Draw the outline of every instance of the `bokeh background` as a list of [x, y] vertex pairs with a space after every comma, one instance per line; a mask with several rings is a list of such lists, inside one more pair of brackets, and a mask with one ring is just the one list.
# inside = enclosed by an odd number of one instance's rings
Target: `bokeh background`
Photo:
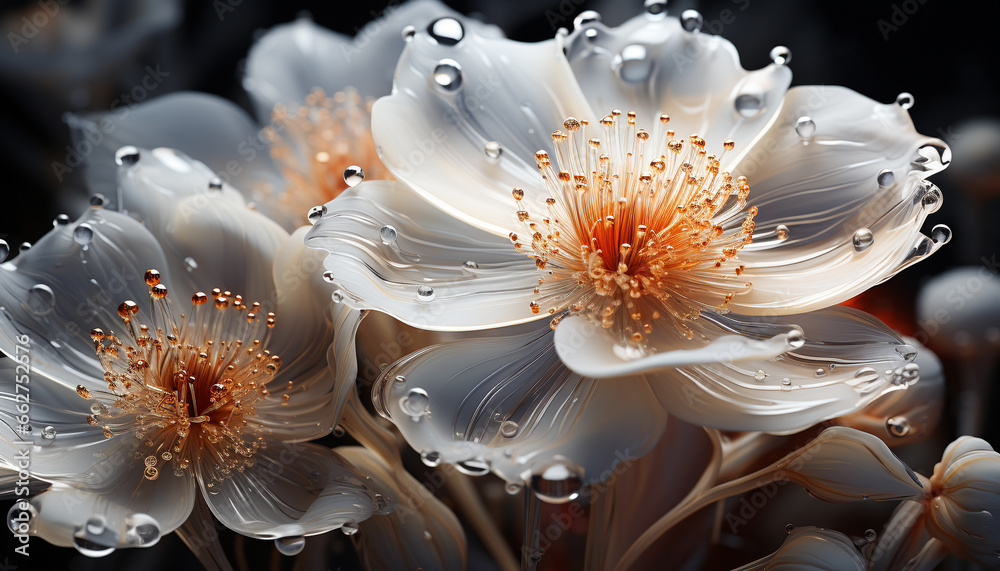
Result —
[[[793, 85], [818, 84], [844, 85], [879, 101], [892, 102], [904, 90], [916, 98], [910, 113], [919, 132], [948, 141], [955, 155], [951, 167], [932, 180], [944, 190], [944, 205], [929, 224], [946, 223], [953, 229], [953, 240], [941, 252], [851, 302], [937, 351], [945, 366], [949, 394], [936, 436], [899, 452], [916, 470], [928, 475], [944, 446], [960, 432], [975, 432], [1000, 445], [1000, 390], [988, 390], [996, 381], [1000, 356], [1000, 80], [996, 27], [1000, 13], [996, 1], [894, 0], [856, 0], [832, 2], [797, 2], [773, 0], [681, 0], [668, 3], [671, 14], [695, 7], [703, 13], [707, 31], [720, 33], [735, 44], [747, 69], [767, 66], [771, 47], [782, 44], [792, 50]], [[250, 111], [249, 100], [240, 83], [245, 57], [254, 40], [270, 27], [308, 13], [319, 24], [350, 35], [391, 6], [386, 1], [224, 0], [8, 0], [0, 3], [0, 197], [0, 235], [15, 252], [20, 243], [34, 241], [48, 230], [57, 214], [80, 215], [86, 196], [80, 168], [71, 168], [66, 113], [108, 109], [128, 99], [139, 102], [186, 89], [227, 97]], [[583, 10], [597, 10], [605, 23], [615, 25], [642, 10], [642, 0], [445, 0], [454, 9], [498, 25], [512, 38], [525, 41], [546, 40]], [[30, 561], [13, 555], [11, 537], [0, 532], [0, 569], [47, 569], [59, 564], [69, 569], [168, 569], [199, 564], [171, 534], [152, 550], [128, 550], [97, 561], [34, 541]], [[239, 569], [355, 568], [350, 542], [340, 536], [324, 539], [325, 561], [282, 558], [269, 543], [244, 539], [223, 531], [223, 544]], [[782, 538], [773, 525], [722, 538], [721, 554], [708, 568], [727, 568], [750, 560], [745, 554], [768, 552]], [[470, 533], [471, 569], [489, 568]], [[760, 519], [783, 524], [782, 504], [796, 502], [796, 496], [767, 508], [776, 512]], [[881, 523], [877, 510], [860, 529], [841, 529], [858, 534]], [[557, 553], [542, 560], [549, 569], [571, 560]], [[152, 70], [157, 78], [152, 89], [135, 90]], [[945, 569], [966, 569], [961, 563], [947, 562]], [[481, 482], [488, 496], [494, 482]]]

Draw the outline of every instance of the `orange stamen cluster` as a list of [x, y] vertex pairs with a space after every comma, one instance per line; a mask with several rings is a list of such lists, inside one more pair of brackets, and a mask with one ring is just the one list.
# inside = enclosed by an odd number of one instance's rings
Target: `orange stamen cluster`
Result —
[[253, 465], [255, 452], [264, 445], [265, 428], [255, 421], [255, 403], [269, 396], [267, 385], [281, 365], [281, 359], [264, 348], [275, 321], [274, 313], [262, 314], [260, 303], [244, 304], [242, 296], [215, 288], [209, 295], [199, 291], [192, 298], [191, 310], [176, 320], [158, 271], [149, 269], [144, 276], [150, 288], [149, 326], [138, 322], [139, 304], [130, 300], [122, 302], [118, 309], [128, 340], [95, 328], [91, 333], [95, 350], [104, 370], [107, 391], [76, 387], [81, 398], [97, 399], [91, 406], [90, 424], [103, 426], [104, 436], [133, 435], [136, 461], [143, 460], [145, 478], [156, 480], [168, 463], [177, 477], [192, 469], [210, 490], [230, 475]]
[[272, 112], [272, 125], [263, 130], [271, 145], [271, 154], [278, 165], [287, 184], [285, 190], [270, 197], [281, 207], [299, 215], [317, 204], [323, 204], [335, 198], [348, 187], [343, 178], [345, 169], [352, 165], [361, 165], [367, 179], [390, 179], [391, 177], [378, 158], [371, 132], [371, 110], [374, 100], [362, 98], [355, 90], [349, 88], [330, 97], [319, 88], [306, 97], [305, 105], [294, 109], [288, 109], [280, 103]]
[[544, 150], [534, 155], [548, 192], [543, 204], [516, 187], [513, 192], [525, 238], [512, 231], [510, 236], [515, 248], [533, 258], [542, 274], [531, 311], [553, 314], [563, 311], [584, 315], [619, 336], [624, 343], [642, 345], [659, 323], [692, 340], [694, 333], [686, 323], [696, 318], [702, 309], [724, 311], [734, 296], [749, 290], [751, 284], [738, 279], [744, 268], [734, 259], [741, 248], [751, 242], [757, 207], [745, 208], [750, 188], [746, 178], [719, 171], [721, 158], [735, 144], [728, 139], [719, 157], [708, 153], [705, 140], [694, 134], [687, 141], [674, 139], [674, 131], [665, 128], [670, 118], [662, 114], [652, 133], [636, 127], [636, 113], [615, 111], [602, 119], [603, 139], [588, 136], [588, 121], [566, 118], [564, 129], [552, 132], [558, 171]]

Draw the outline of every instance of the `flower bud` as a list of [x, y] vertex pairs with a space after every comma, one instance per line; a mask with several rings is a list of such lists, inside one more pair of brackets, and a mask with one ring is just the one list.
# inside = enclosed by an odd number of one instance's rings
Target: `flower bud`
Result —
[[848, 537], [839, 532], [816, 527], [800, 527], [792, 530], [779, 549], [772, 555], [764, 568], [770, 571], [822, 571], [833, 569], [848, 571], [865, 571], [866, 565], [859, 551]]

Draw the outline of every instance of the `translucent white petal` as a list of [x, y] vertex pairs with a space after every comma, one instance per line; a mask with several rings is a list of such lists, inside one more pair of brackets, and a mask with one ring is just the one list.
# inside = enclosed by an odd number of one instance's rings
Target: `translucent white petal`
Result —
[[823, 571], [834, 569], [845, 571], [865, 571], [866, 563], [850, 538], [837, 531], [813, 527], [796, 527], [791, 531], [778, 550], [769, 559], [765, 569], [779, 571]]
[[[67, 547], [74, 545], [74, 533], [81, 533], [88, 521], [96, 517], [102, 519], [104, 530], [86, 535], [87, 539], [105, 547], [150, 547], [163, 534], [170, 533], [181, 525], [192, 511], [196, 492], [193, 479], [188, 473], [181, 477], [165, 474], [153, 482], [142, 477], [142, 469], [133, 468], [120, 471], [113, 485], [99, 491], [84, 491], [60, 483], [32, 499], [31, 503], [37, 511], [31, 525], [31, 533], [55, 545]], [[153, 525], [149, 519], [136, 517], [138, 513], [154, 519], [158, 533], [149, 528], [136, 530], [137, 525]]]
[[539, 277], [534, 261], [515, 251], [509, 241], [467, 224], [440, 211], [403, 184], [392, 181], [371, 181], [349, 191], [327, 205], [329, 213], [308, 233], [307, 242], [310, 247], [326, 249], [331, 254], [325, 263], [337, 282], [349, 295], [348, 301], [356, 307], [377, 309], [418, 327], [439, 330], [474, 329], [528, 321], [545, 316], [533, 314], [529, 307]]
[[704, 313], [702, 319], [711, 320], [720, 331], [742, 334], [757, 338], [769, 337], [794, 327], [805, 332], [804, 344], [772, 359], [750, 360], [728, 363], [708, 363], [658, 371], [651, 383], [664, 407], [671, 413], [688, 422], [728, 430], [758, 430], [776, 433], [795, 432], [821, 421], [857, 411], [888, 391], [904, 389], [919, 378], [919, 367], [910, 362], [917, 353], [892, 331], [873, 317], [856, 310], [839, 306], [812, 313], [776, 318], [756, 318], [741, 316], [720, 316]]
[[214, 175], [206, 166], [173, 149], [160, 148], [150, 151], [141, 148], [139, 161], [119, 167], [119, 180], [123, 207], [129, 214], [139, 217], [159, 240], [167, 257], [168, 267], [159, 269], [170, 277], [182, 297], [217, 287], [239, 293], [249, 300], [270, 301], [274, 293], [272, 266], [275, 253], [289, 235], [268, 217], [247, 207], [241, 195], [226, 183], [219, 189], [209, 188]]
[[620, 462], [641, 456], [657, 442], [667, 419], [654, 397], [647, 380], [642, 376], [613, 381], [588, 379], [572, 373], [558, 360], [549, 326], [528, 324], [496, 331], [493, 337], [478, 336], [421, 350], [388, 367], [373, 389], [377, 409], [395, 423], [409, 443], [430, 464], [440, 461], [454, 463], [468, 472], [491, 470], [510, 482], [518, 483], [554, 468], [568, 480], [595, 482], [606, 480]]
[[[516, 222], [516, 207], [510, 193], [514, 187], [543, 187], [533, 158], [536, 150], [552, 150], [550, 132], [561, 127], [566, 116], [595, 119], [556, 41], [529, 44], [486, 37], [467, 29], [463, 40], [454, 45], [442, 45], [420, 30], [407, 46], [397, 67], [393, 95], [379, 100], [373, 108], [372, 131], [382, 159], [394, 177], [410, 185], [438, 207], [467, 222], [506, 237]], [[498, 159], [486, 155], [485, 144], [497, 141], [503, 148]], [[542, 193], [528, 193], [526, 200], [542, 200]], [[534, 212], [545, 212], [545, 206], [532, 202]]]
[[337, 454], [325, 447], [313, 444], [288, 444], [273, 442], [255, 454], [255, 464], [241, 472], [235, 472], [222, 482], [211, 485], [199, 478], [200, 486], [214, 515], [227, 527], [242, 534], [263, 539], [274, 539], [282, 537], [312, 535], [336, 529], [346, 524], [356, 524], [377, 513], [385, 513], [395, 507], [390, 503], [376, 504], [376, 493], [362, 475]]
[[[152, 267], [167, 268], [166, 259], [155, 238], [145, 227], [131, 218], [116, 212], [92, 208], [74, 222], [56, 227], [45, 235], [30, 249], [0, 267], [0, 350], [17, 359], [28, 352], [33, 376], [44, 375], [71, 387], [82, 384], [92, 388], [106, 385], [89, 334], [96, 327], [125, 336], [116, 308], [122, 300], [147, 300], [149, 288], [143, 281], [144, 271]], [[26, 345], [17, 339], [24, 335], [28, 336]]]
[[736, 143], [738, 153], [751, 148], [756, 138], [776, 115], [792, 76], [788, 66], [772, 64], [762, 69], [748, 72], [742, 68], [736, 48], [727, 39], [706, 33], [685, 31], [676, 17], [651, 17], [645, 14], [633, 18], [616, 28], [610, 28], [595, 20], [577, 28], [566, 40], [567, 55], [580, 86], [594, 109], [603, 115], [615, 108], [636, 111], [640, 117], [655, 118], [662, 114], [670, 115], [668, 127], [676, 131], [679, 139], [696, 133], [719, 151], [724, 140], [731, 137]]
[[457, 517], [419, 482], [403, 470], [393, 470], [380, 458], [368, 449], [360, 447], [340, 447], [335, 450], [370, 478], [378, 480], [380, 488], [389, 490], [398, 505], [391, 515], [371, 517], [360, 524], [358, 534], [353, 536], [365, 569], [392, 571], [400, 569], [449, 570], [465, 570], [466, 540], [462, 527]]
[[[757, 208], [755, 242], [741, 250], [738, 257], [746, 267], [742, 277], [754, 284], [750, 293], [736, 297], [729, 307], [737, 313], [760, 314], [804, 312], [839, 303], [888, 278], [937, 249], [951, 233], [933, 233], [934, 241], [920, 234], [920, 226], [941, 204], [940, 190], [923, 179], [945, 167], [951, 154], [941, 141], [916, 134], [906, 111], [896, 104], [881, 104], [842, 87], [804, 86], [789, 90], [779, 118], [764, 136], [733, 168], [733, 173], [748, 176], [752, 188], [748, 201]], [[800, 137], [795, 126], [801, 117], [812, 118], [815, 135]], [[787, 238], [779, 238], [778, 225], [787, 227]]]
[[272, 398], [264, 399], [256, 405], [257, 419], [269, 429], [272, 438], [288, 441], [307, 441], [326, 435], [337, 424], [344, 402], [352, 389], [357, 373], [357, 359], [353, 337], [360, 321], [360, 312], [351, 309], [345, 304], [334, 305], [330, 298], [331, 285], [322, 280], [321, 271], [324, 256], [321, 252], [307, 249], [303, 241], [306, 229], [301, 227], [276, 251], [274, 274], [276, 286], [277, 320], [268, 348], [282, 358], [282, 366], [268, 385]]
[[331, 94], [351, 86], [364, 96], [376, 97], [390, 93], [394, 67], [404, 46], [401, 30], [409, 24], [422, 31], [435, 19], [446, 16], [460, 20], [465, 27], [474, 27], [484, 33], [498, 36], [499, 30], [462, 17], [441, 2], [430, 0], [415, 0], [389, 6], [378, 18], [359, 30], [353, 39], [336, 33], [315, 24], [306, 16], [294, 22], [274, 27], [254, 44], [248, 55], [244, 86], [253, 99], [258, 117], [262, 122], [267, 122], [276, 103], [300, 106], [313, 89], [320, 88]]
[[260, 129], [244, 111], [230, 101], [209, 94], [181, 92], [155, 98], [148, 102], [111, 111], [70, 117], [69, 122], [76, 145], [93, 146], [93, 151], [86, 156], [86, 180], [91, 193], [102, 193], [108, 207], [115, 208], [118, 200], [116, 189], [116, 152], [126, 145], [149, 149], [164, 147], [174, 148], [203, 163], [221, 179], [246, 192], [251, 192], [260, 184], [278, 185], [280, 176], [270, 158], [265, 139], [260, 134]]

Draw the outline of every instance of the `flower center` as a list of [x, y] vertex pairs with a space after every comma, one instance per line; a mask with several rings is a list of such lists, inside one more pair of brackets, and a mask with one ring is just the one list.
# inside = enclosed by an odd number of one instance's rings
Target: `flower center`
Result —
[[[210, 489], [230, 475], [254, 464], [254, 453], [264, 445], [264, 428], [255, 421], [255, 403], [270, 394], [266, 385], [281, 365], [281, 359], [264, 348], [275, 319], [273, 312], [261, 317], [259, 302], [246, 306], [241, 296], [215, 288], [210, 295], [200, 292], [193, 295], [191, 311], [176, 320], [158, 271], [149, 269], [144, 276], [150, 288], [150, 325], [137, 323], [138, 303], [126, 300], [117, 308], [131, 339], [124, 340], [96, 328], [90, 333], [108, 385], [108, 391], [95, 391], [106, 402], [94, 401], [88, 423], [103, 426], [105, 437], [132, 433], [136, 460], [144, 459], [146, 479], [157, 480], [161, 469], [169, 463], [177, 477], [192, 467]], [[82, 398], [92, 399], [95, 395], [82, 384], [76, 388]]]
[[272, 125], [263, 130], [271, 145], [271, 154], [278, 165], [286, 182], [285, 191], [271, 196], [280, 206], [300, 215], [313, 205], [325, 203], [335, 198], [349, 186], [344, 179], [345, 170], [351, 165], [361, 165], [368, 179], [391, 179], [378, 158], [371, 132], [371, 110], [374, 100], [362, 98], [355, 90], [348, 88], [329, 97], [319, 88], [306, 97], [305, 105], [291, 110], [280, 104], [272, 112]]
[[[738, 251], [751, 241], [757, 208], [745, 209], [750, 188], [746, 178], [719, 171], [722, 156], [736, 145], [727, 139], [719, 156], [707, 153], [705, 139], [692, 134], [687, 141], [674, 139], [675, 132], [666, 128], [670, 117], [661, 114], [652, 133], [636, 127], [636, 112], [629, 111], [622, 122], [620, 110], [614, 110], [601, 120], [604, 138], [588, 137], [588, 121], [566, 118], [564, 128], [553, 132], [558, 171], [544, 150], [534, 155], [547, 190], [545, 216], [528, 212], [522, 188], [512, 190], [518, 206], [517, 216], [528, 237], [523, 239], [514, 231], [510, 236], [515, 248], [534, 258], [541, 275], [531, 311], [555, 314], [564, 310], [589, 317], [628, 344], [643, 344], [661, 323], [690, 340], [695, 334], [687, 324], [704, 309], [723, 311], [735, 295], [747, 292], [752, 285], [738, 279], [744, 268], [735, 259]], [[551, 324], [554, 328], [561, 317], [556, 315]]]

